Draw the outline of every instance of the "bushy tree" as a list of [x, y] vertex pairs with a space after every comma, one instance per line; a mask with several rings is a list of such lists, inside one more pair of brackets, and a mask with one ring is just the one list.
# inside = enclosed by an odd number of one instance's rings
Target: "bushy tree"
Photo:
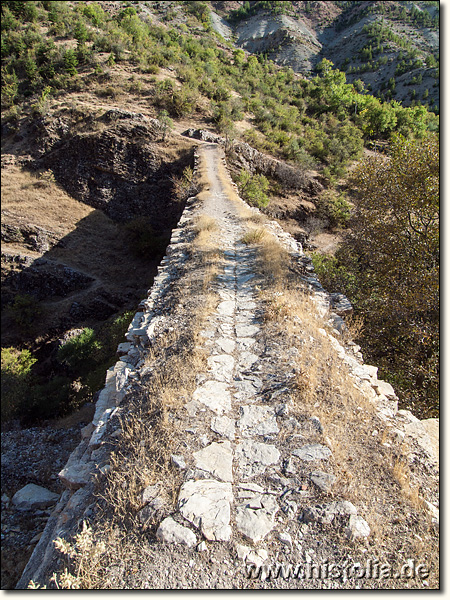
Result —
[[240, 173], [237, 182], [238, 187], [243, 199], [251, 205], [261, 208], [265, 207], [269, 202], [269, 198], [266, 193], [269, 188], [269, 182], [264, 175], [254, 175], [243, 169]]
[[1, 353], [1, 411], [2, 419], [8, 419], [18, 414], [26, 401], [30, 393], [31, 369], [36, 360], [28, 349], [20, 351], [10, 346], [10, 348], [2, 348]]
[[359, 303], [365, 313], [367, 322], [378, 333], [365, 341], [380, 363], [394, 373], [394, 381], [401, 386], [412, 403], [416, 399], [426, 400], [435, 411], [438, 394], [439, 285], [439, 145], [437, 136], [429, 135], [421, 140], [406, 139], [396, 134], [391, 141], [389, 157], [367, 158], [355, 170], [351, 180], [357, 191], [356, 202], [357, 212], [352, 235], [341, 255], [345, 263], [345, 250], [358, 260]]
[[95, 355], [101, 350], [101, 345], [96, 338], [94, 330], [90, 328], [84, 328], [81, 333], [71, 338], [58, 348], [58, 360], [62, 363], [66, 364], [73, 370], [79, 373], [83, 373], [89, 369], [95, 361]]

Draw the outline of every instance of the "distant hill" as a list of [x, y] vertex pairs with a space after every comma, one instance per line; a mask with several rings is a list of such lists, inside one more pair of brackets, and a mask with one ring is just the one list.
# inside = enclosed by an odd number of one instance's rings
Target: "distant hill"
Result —
[[316, 65], [324, 57], [332, 61], [336, 67], [345, 72], [349, 83], [359, 80], [366, 90], [384, 100], [395, 99], [405, 105], [425, 104], [435, 112], [439, 112], [439, 2], [430, 1], [414, 2], [384, 1], [326, 1], [254, 2], [211, 2], [213, 27], [223, 36], [234, 41], [235, 45], [252, 53], [263, 54], [278, 64], [290, 66], [294, 71], [308, 75], [313, 73]]

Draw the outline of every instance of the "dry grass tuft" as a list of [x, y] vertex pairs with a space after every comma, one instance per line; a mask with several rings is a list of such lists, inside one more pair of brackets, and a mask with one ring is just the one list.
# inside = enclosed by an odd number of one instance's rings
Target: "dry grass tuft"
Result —
[[263, 240], [268, 235], [267, 231], [263, 228], [252, 228], [247, 231], [241, 239], [241, 242], [250, 245], [260, 244]]

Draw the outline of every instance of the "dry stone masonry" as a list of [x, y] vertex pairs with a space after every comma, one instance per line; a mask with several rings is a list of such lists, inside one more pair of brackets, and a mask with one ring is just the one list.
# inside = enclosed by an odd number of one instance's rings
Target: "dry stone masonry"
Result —
[[[94, 475], [109, 471], [108, 456], [103, 452], [105, 431], [131, 386], [143, 376], [146, 350], [164, 316], [154, 309], [164, 296], [167, 287], [188, 259], [185, 242], [195, 215], [204, 214], [215, 219], [218, 226], [216, 241], [223, 258], [214, 286], [220, 300], [201, 333], [202, 345], [208, 357], [205, 370], [197, 376], [195, 391], [182, 408], [185, 427], [182, 449], [172, 456], [172, 465], [183, 473], [183, 482], [178, 492], [176, 508], [170, 515], [164, 514], [161, 492], [164, 482], [153, 484], [143, 491], [142, 520], [161, 511], [162, 516], [155, 536], [160, 542], [203, 552], [213, 543], [232, 544], [237, 556], [243, 563], [260, 565], [271, 558], [271, 543], [276, 543], [290, 551], [294, 546], [301, 549], [301, 538], [310, 523], [330, 524], [339, 519], [344, 522], [346, 537], [350, 540], [370, 536], [370, 527], [356, 505], [328, 496], [337, 480], [329, 461], [333, 454], [319, 418], [313, 416], [308, 423], [312, 433], [309, 437], [290, 413], [289, 391], [275, 345], [267, 348], [262, 335], [264, 326], [259, 301], [255, 249], [241, 242], [246, 229], [233, 202], [228, 196], [216, 170], [222, 156], [216, 144], [202, 144], [199, 155], [207, 168], [210, 185], [208, 197], [200, 207], [195, 198], [191, 199], [172, 238], [148, 298], [142, 302], [118, 351], [120, 359], [107, 373], [105, 385], [99, 397], [93, 422], [83, 432], [83, 439], [59, 475], [66, 488], [18, 586], [24, 588], [30, 579], [38, 580], [51, 556], [51, 540], [70, 531], [80, 519], [86, 516], [93, 501], [88, 485]], [[396, 428], [399, 436], [406, 436], [416, 427], [425, 442], [429, 438], [420, 422], [407, 411], [399, 411], [394, 390], [388, 383], [378, 380], [376, 367], [363, 364], [359, 347], [353, 344], [346, 348], [340, 340], [343, 316], [352, 310], [345, 296], [328, 294], [322, 287], [300, 245], [274, 222], [267, 229], [304, 268], [303, 284], [313, 293], [319, 314], [327, 315], [333, 332], [321, 330], [350, 370], [355, 383], [376, 407], [379, 417]], [[317, 493], [322, 493], [326, 502], [307, 504]]]

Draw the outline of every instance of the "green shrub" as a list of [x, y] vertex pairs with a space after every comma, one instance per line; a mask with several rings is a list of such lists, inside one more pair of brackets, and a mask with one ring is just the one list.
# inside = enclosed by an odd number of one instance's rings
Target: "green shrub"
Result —
[[22, 329], [29, 329], [36, 319], [42, 314], [42, 310], [38, 301], [33, 296], [26, 294], [19, 294], [16, 295], [12, 304], [9, 308], [9, 313], [14, 322]]
[[32, 374], [31, 370], [36, 361], [29, 350], [18, 350], [12, 347], [1, 349], [1, 413], [2, 419], [9, 419], [21, 414], [24, 404], [29, 397]]
[[63, 57], [64, 67], [67, 72], [71, 75], [77, 75], [78, 72], [76, 68], [78, 64], [78, 60], [75, 51], [72, 49], [67, 49], [64, 53]]
[[18, 86], [19, 88], [18, 78], [14, 70], [10, 74], [4, 69], [2, 67], [1, 74], [2, 85], [1, 90], [1, 104], [2, 108], [11, 108], [18, 95]]
[[173, 127], [173, 122], [168, 113], [166, 110], [161, 110], [158, 115], [158, 119], [162, 125], [163, 129], [162, 138], [163, 143], [166, 139], [167, 134], [170, 132]]
[[70, 369], [82, 375], [87, 372], [92, 365], [96, 361], [96, 356], [101, 349], [101, 344], [96, 338], [94, 330], [90, 328], [84, 328], [81, 333], [71, 338], [58, 348], [57, 359], [62, 363], [68, 365]]
[[319, 198], [316, 204], [318, 209], [319, 215], [326, 218], [332, 227], [346, 227], [351, 217], [351, 206], [345, 193], [339, 193], [331, 189], [325, 191]]
[[269, 202], [269, 198], [266, 193], [269, 188], [269, 182], [264, 175], [251, 175], [249, 172], [242, 169], [237, 180], [237, 184], [239, 189], [240, 194], [245, 201], [249, 204], [263, 209]]

